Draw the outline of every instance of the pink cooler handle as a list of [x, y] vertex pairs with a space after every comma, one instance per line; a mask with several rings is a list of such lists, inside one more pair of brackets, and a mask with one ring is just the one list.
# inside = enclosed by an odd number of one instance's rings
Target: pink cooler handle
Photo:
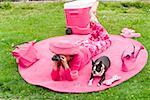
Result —
[[70, 11], [69, 14], [72, 15], [78, 15], [80, 13], [77, 11]]

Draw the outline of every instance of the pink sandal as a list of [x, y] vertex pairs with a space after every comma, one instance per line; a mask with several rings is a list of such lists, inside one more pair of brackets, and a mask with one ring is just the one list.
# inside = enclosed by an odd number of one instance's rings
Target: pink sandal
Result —
[[119, 34], [125, 38], [130, 38], [137, 37], [141, 37], [141, 34], [139, 33], [135, 33], [135, 30], [130, 29], [126, 28], [123, 28], [121, 32], [123, 33]]

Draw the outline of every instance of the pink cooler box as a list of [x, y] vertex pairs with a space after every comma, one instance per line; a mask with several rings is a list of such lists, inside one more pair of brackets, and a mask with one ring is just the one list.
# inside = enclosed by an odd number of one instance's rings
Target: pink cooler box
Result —
[[67, 29], [66, 30], [66, 34], [86, 34], [90, 33], [91, 29], [90, 28], [89, 22], [90, 24], [90, 17], [89, 13], [90, 9], [92, 6], [96, 1], [97, 0], [79, 0], [75, 1], [67, 3], [64, 4], [64, 9], [66, 17], [66, 25]]

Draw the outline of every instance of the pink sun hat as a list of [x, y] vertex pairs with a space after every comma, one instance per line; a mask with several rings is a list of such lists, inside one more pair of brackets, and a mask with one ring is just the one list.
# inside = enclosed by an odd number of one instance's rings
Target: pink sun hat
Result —
[[78, 53], [80, 49], [78, 45], [74, 44], [69, 41], [65, 40], [61, 41], [57, 41], [53, 43], [51, 43], [49, 48], [53, 53], [58, 54], [71, 55], [73, 55], [78, 54]]

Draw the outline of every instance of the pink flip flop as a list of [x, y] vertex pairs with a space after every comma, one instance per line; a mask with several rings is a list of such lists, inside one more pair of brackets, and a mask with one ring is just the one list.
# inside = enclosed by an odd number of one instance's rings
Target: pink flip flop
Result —
[[131, 29], [125, 28], [123, 28], [121, 32], [123, 33], [119, 34], [125, 38], [128, 38], [141, 37], [141, 34], [139, 33], [135, 33], [135, 31]]

